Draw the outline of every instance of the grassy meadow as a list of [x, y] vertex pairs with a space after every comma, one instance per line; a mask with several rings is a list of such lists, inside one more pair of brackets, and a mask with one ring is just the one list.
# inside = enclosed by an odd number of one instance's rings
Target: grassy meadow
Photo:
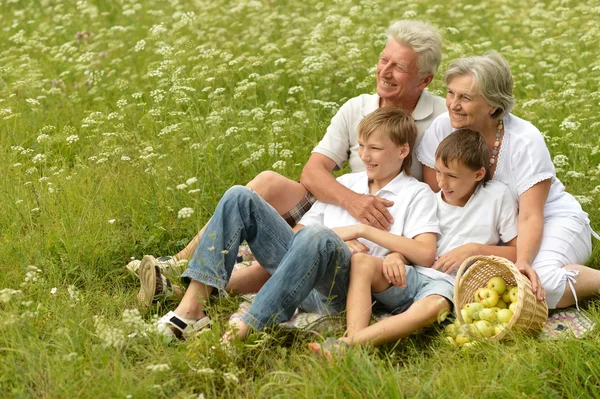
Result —
[[[561, 180], [589, 214], [594, 229], [600, 232], [600, 0], [412, 1], [218, 0], [5, 0], [0, 3], [0, 259], [0, 397], [15, 398], [242, 398], [285, 397], [301, 398], [500, 397], [577, 398], [600, 397], [600, 334], [595, 330], [584, 339], [546, 341], [525, 337], [460, 349], [450, 346], [434, 328], [382, 349], [353, 349], [345, 358], [329, 363], [314, 357], [305, 344], [317, 337], [270, 330], [227, 349], [217, 342], [237, 299], [223, 299], [212, 305], [217, 327], [189, 343], [166, 342], [152, 331], [152, 320], [174, 306], [167, 302], [143, 310], [136, 305], [137, 280], [123, 269], [132, 256], [177, 254], [209, 218], [223, 192], [233, 184], [245, 184], [260, 171], [273, 169], [295, 180], [337, 109], [350, 97], [375, 91], [375, 64], [386, 40], [385, 28], [399, 18], [427, 20], [441, 29], [444, 37], [443, 69], [454, 58], [496, 49], [509, 60], [515, 79], [516, 113], [543, 131]], [[590, 318], [600, 323], [600, 301], [585, 304]], [[429, 90], [444, 95], [440, 70]], [[600, 266], [600, 245], [596, 240], [590, 265]]]

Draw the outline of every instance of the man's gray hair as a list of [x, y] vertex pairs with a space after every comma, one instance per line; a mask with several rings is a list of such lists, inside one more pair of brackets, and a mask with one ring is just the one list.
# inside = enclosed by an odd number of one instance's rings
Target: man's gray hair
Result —
[[469, 75], [472, 77], [474, 87], [480, 95], [482, 95], [488, 104], [498, 109], [490, 116], [495, 119], [501, 118], [512, 110], [516, 101], [512, 94], [513, 84], [513, 79], [509, 64], [500, 54], [494, 51], [484, 53], [483, 56], [464, 57], [453, 61], [444, 73], [444, 81], [447, 86], [454, 77]]
[[387, 33], [389, 39], [393, 39], [415, 51], [418, 55], [419, 76], [424, 77], [431, 74], [435, 74], [441, 62], [442, 54], [442, 37], [438, 29], [427, 23], [419, 21], [409, 20], [401, 20], [395, 22], [389, 26]]

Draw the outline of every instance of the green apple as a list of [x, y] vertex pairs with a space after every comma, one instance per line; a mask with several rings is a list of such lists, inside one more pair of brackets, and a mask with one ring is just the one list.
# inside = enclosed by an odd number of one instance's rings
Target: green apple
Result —
[[495, 306], [501, 309], [505, 309], [509, 307], [508, 306], [506, 302], [501, 298], [500, 298]]
[[513, 315], [513, 311], [509, 309], [502, 309], [498, 312], [497, 317], [498, 321], [504, 323], [508, 323], [511, 319]]
[[512, 287], [509, 292], [510, 302], [515, 303], [518, 301], [518, 287], [514, 286], [516, 287]]
[[472, 302], [474, 303], [469, 303], [465, 305], [466, 311], [467, 309], [467, 313], [473, 320], [477, 320], [481, 317], [479, 317], [479, 312], [484, 308], [483, 304], [476, 302]]
[[455, 341], [458, 345], [462, 345], [470, 341], [471, 339], [469, 336], [461, 334], [458, 334], [455, 339]]
[[481, 288], [476, 292], [479, 297], [479, 302], [485, 306], [483, 307], [490, 308], [496, 306], [499, 299], [499, 295], [494, 289], [486, 288]]
[[516, 313], [517, 303], [518, 302], [514, 302], [509, 305], [509, 310], [510, 310], [514, 313], [512, 314]]
[[457, 329], [455, 324], [449, 324], [451, 325], [447, 325], [444, 329], [444, 332], [446, 336], [451, 338], [453, 339], [457, 336], [458, 332], [458, 329]]
[[506, 325], [502, 323], [498, 323], [494, 325], [494, 336], [498, 335], [503, 332], [506, 327]]
[[509, 285], [508, 284], [505, 291], [502, 295], [502, 299], [505, 303], [509, 304], [511, 302], [510, 295], [510, 290], [515, 286]]
[[498, 276], [494, 276], [488, 280], [487, 287], [488, 288], [493, 289], [500, 295], [502, 295], [506, 290], [506, 283], [504, 279], [502, 277]]
[[464, 323], [469, 324], [470, 324], [474, 321], [473, 320], [468, 314], [467, 310], [464, 308], [462, 309], [461, 310], [461, 315], [463, 319]]
[[474, 325], [481, 337], [487, 338], [493, 335], [494, 333], [494, 329], [491, 323], [485, 320], [479, 320], [474, 323]]
[[496, 319], [496, 311], [493, 310], [495, 309], [489, 308], [484, 308], [479, 312], [479, 316], [480, 320], [488, 321], [489, 323], [493, 323]]

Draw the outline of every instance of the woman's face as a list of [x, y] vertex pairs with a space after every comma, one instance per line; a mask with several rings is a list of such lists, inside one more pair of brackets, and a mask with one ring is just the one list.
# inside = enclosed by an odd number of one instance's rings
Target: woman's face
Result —
[[452, 78], [448, 85], [446, 99], [446, 104], [449, 112], [451, 123], [454, 128], [469, 128], [475, 131], [482, 132], [493, 122], [491, 115], [495, 112], [496, 108], [487, 103], [483, 96], [479, 93], [478, 89], [474, 86], [472, 76], [468, 75], [460, 75]]
[[427, 85], [431, 79], [429, 77], [423, 78], [419, 78], [418, 55], [415, 51], [393, 39], [389, 39], [381, 54], [380, 59], [377, 65], [377, 94], [383, 99], [384, 103], [395, 104], [409, 103], [415, 101], [419, 98], [421, 92]]

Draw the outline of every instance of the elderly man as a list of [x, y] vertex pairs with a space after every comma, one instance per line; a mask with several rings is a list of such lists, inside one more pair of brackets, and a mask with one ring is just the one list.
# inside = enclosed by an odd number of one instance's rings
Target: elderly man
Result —
[[[418, 134], [416, 142], [417, 147], [424, 133], [436, 116], [446, 111], [444, 99], [425, 91], [441, 62], [442, 37], [437, 30], [428, 24], [417, 21], [402, 20], [392, 24], [387, 31], [388, 39], [377, 65], [377, 94], [363, 94], [349, 100], [344, 104], [333, 118], [324, 137], [313, 151], [303, 170], [300, 182], [293, 181], [272, 171], [263, 172], [246, 185], [255, 191], [277, 210], [291, 226], [295, 225], [317, 199], [343, 207], [359, 222], [388, 230], [393, 220], [387, 208], [394, 203], [376, 196], [357, 193], [343, 186], [330, 173], [340, 168], [347, 161], [353, 173], [364, 170], [364, 166], [358, 156], [357, 125], [365, 116], [382, 106], [398, 107], [411, 114], [417, 124]], [[156, 294], [160, 294], [165, 283], [170, 285], [160, 273], [160, 267], [191, 258], [203, 233], [204, 227], [193, 240], [176, 256], [162, 261], [149, 256], [144, 257], [139, 272], [142, 286], [138, 298], [144, 303], [149, 303]], [[256, 292], [269, 277], [268, 273], [258, 265], [234, 273], [227, 288], [234, 293]], [[414, 149], [410, 149], [414, 160], [410, 172], [417, 179], [422, 180], [422, 166], [416, 159]], [[368, 248], [357, 241], [347, 242], [352, 252], [368, 252]]]

